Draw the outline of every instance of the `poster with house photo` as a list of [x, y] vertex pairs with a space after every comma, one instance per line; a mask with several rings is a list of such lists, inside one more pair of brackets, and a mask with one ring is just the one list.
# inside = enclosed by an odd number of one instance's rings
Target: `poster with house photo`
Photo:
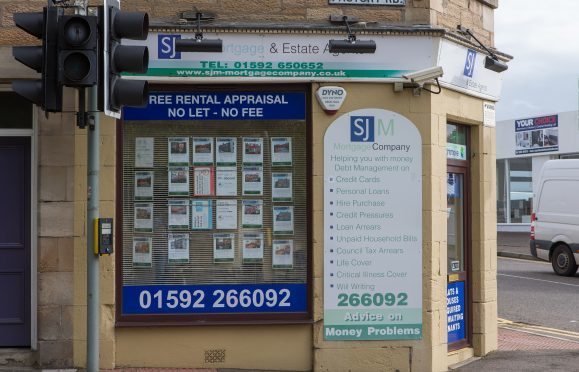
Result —
[[192, 137], [193, 149], [193, 165], [213, 165], [214, 154], [213, 147], [213, 137]]
[[272, 245], [272, 268], [277, 269], [289, 269], [293, 268], [293, 240], [273, 240]]
[[243, 137], [243, 165], [256, 165], [261, 166], [263, 163], [263, 138], [253, 137]]
[[293, 206], [273, 206], [273, 226], [274, 234], [287, 235], [292, 235], [294, 232], [294, 219]]
[[243, 234], [242, 243], [242, 247], [243, 263], [259, 263], [263, 262], [263, 254], [264, 250], [263, 247], [264, 243], [263, 234], [259, 233], [253, 234], [245, 233], [247, 234]]
[[292, 158], [292, 141], [291, 137], [271, 137], [271, 162], [272, 166], [291, 166], [293, 161]]
[[237, 139], [234, 137], [217, 137], [216, 140], [216, 165], [221, 166], [237, 166]]
[[134, 200], [153, 200], [153, 194], [154, 176], [152, 171], [135, 171], [134, 196]]
[[175, 166], [189, 166], [189, 137], [168, 137], [168, 164]]
[[292, 193], [293, 195], [292, 186], [292, 173], [272, 173], [272, 199], [274, 202], [279, 201], [283, 202], [292, 201]]
[[189, 171], [188, 167], [168, 167], [168, 194], [171, 196], [189, 196]]
[[168, 228], [170, 229], [185, 230], [189, 229], [189, 213], [190, 205], [189, 200], [168, 200]]
[[184, 263], [189, 262], [189, 234], [184, 233], [182, 234], [168, 234], [168, 261], [172, 263], [179, 262]]
[[133, 266], [150, 267], [152, 266], [152, 237], [133, 237], [133, 253], [132, 258]]
[[235, 234], [229, 233], [225, 234], [213, 234], [213, 253], [214, 263], [227, 263], [234, 262], [235, 256]]
[[550, 115], [539, 117], [515, 120], [515, 154], [520, 155], [555, 151], [559, 151], [558, 115]]
[[134, 232], [153, 232], [153, 203], [134, 203]]

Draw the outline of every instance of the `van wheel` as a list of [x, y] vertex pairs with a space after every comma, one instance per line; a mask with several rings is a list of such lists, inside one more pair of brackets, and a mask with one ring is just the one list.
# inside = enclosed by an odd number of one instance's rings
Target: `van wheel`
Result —
[[551, 257], [551, 261], [553, 269], [557, 275], [566, 276], [573, 276], [577, 272], [578, 268], [572, 253], [566, 245], [561, 244], [556, 246]]

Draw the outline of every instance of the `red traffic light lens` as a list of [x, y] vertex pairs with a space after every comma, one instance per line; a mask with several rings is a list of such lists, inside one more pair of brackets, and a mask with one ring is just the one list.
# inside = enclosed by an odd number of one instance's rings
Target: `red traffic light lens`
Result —
[[71, 17], [67, 22], [64, 27], [64, 37], [67, 43], [68, 43], [72, 46], [78, 47], [83, 45], [87, 43], [91, 36], [91, 28], [89, 24], [86, 19], [79, 17]]

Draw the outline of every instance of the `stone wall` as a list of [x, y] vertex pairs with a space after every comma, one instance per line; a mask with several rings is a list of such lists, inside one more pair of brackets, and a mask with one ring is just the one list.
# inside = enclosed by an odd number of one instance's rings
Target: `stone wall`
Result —
[[73, 286], [75, 253], [74, 248], [74, 222], [75, 192], [74, 185], [75, 169], [74, 158], [75, 154], [74, 135], [75, 131], [74, 118], [74, 95], [68, 92], [64, 96], [64, 113], [51, 113], [47, 119], [42, 111], [38, 110], [38, 144], [39, 148], [38, 163], [38, 319], [38, 363], [44, 367], [66, 367], [72, 365], [73, 327]]
[[[339, 14], [357, 16], [359, 20], [368, 23], [374, 22], [385, 25], [400, 25], [429, 24], [453, 30], [460, 24], [470, 28], [482, 42], [492, 45], [494, 41], [493, 32], [494, 25], [493, 12], [498, 5], [498, 0], [406, 0], [407, 4], [403, 7], [352, 5], [329, 5], [327, 0], [151, 0], [127, 0], [122, 2], [122, 9], [129, 10], [147, 11], [153, 21], [175, 21], [179, 19], [181, 12], [195, 10], [215, 13], [219, 21], [269, 23], [279, 24], [288, 23], [326, 23], [330, 14]], [[40, 11], [47, 1], [30, 0], [28, 1], [0, 1], [0, 45], [10, 45], [35, 44], [37, 40], [14, 26], [12, 16], [14, 12]], [[102, 2], [90, 1], [92, 6]]]

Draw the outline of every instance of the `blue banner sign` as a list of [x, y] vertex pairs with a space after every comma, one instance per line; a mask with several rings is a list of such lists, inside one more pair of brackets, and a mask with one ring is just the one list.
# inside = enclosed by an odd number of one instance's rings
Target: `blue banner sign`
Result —
[[207, 314], [230, 313], [274, 313], [281, 312], [288, 313], [307, 312], [307, 284], [244, 284], [226, 285], [220, 284], [218, 285], [160, 285], [138, 286], [123, 286], [122, 293], [122, 304], [123, 315], [179, 314]]
[[448, 344], [466, 339], [466, 324], [465, 301], [465, 282], [454, 282], [452, 283], [448, 283], [447, 288], [447, 320]]
[[305, 106], [306, 98], [304, 92], [150, 92], [148, 100], [148, 104], [145, 108], [124, 107], [123, 112], [124, 120], [205, 120], [305, 120]]

